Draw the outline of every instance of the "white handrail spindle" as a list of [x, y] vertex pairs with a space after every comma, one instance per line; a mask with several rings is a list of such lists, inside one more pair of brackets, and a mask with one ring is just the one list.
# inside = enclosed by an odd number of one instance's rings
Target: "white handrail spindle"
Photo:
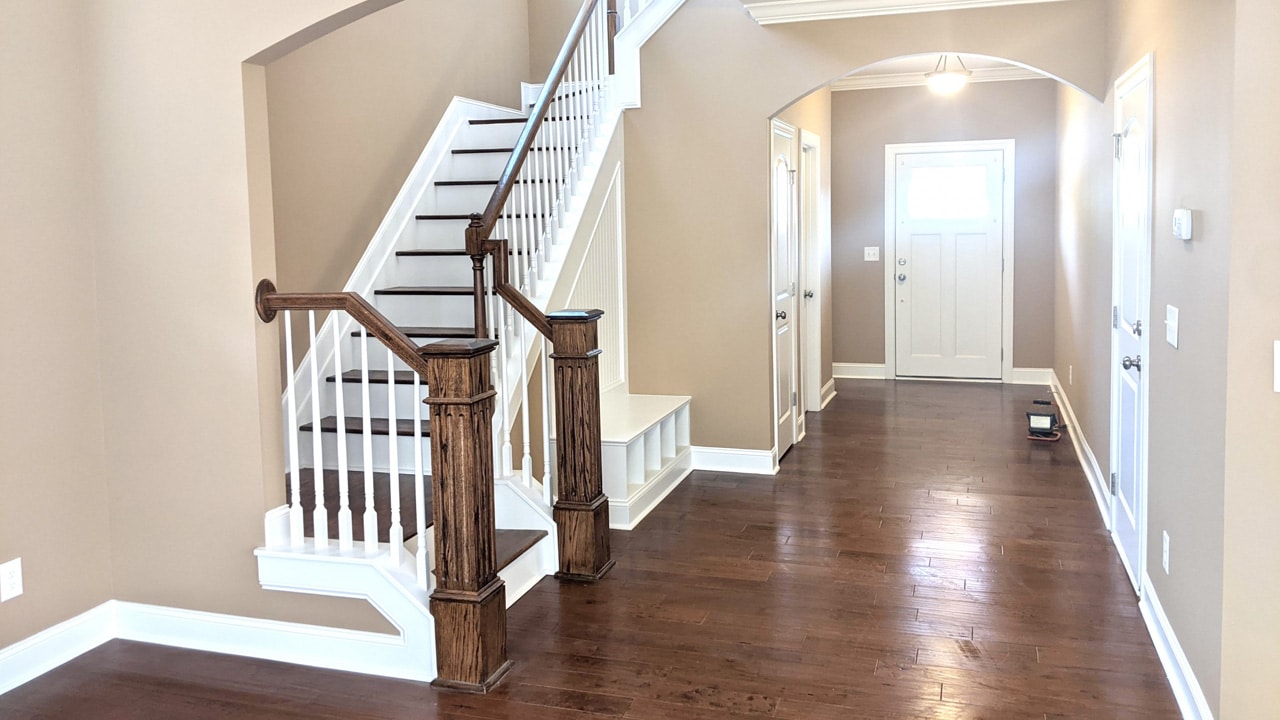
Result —
[[[353, 546], [352, 514], [349, 498], [350, 490], [346, 433], [344, 392], [336, 393], [336, 416], [338, 471], [339, 485], [338, 490], [339, 500], [338, 523], [339, 549], [348, 552]], [[333, 324], [335, 372], [338, 379], [343, 377], [341, 342], [339, 324], [336, 320]], [[317, 497], [317, 511], [322, 503]]]
[[[404, 535], [401, 516], [400, 479], [398, 450], [398, 421], [396, 407], [396, 370], [394, 353], [388, 347], [387, 352], [387, 385], [388, 423], [391, 430], [389, 437], [389, 463], [390, 525], [389, 531], [390, 561], [393, 566], [399, 566], [403, 551]], [[414, 442], [419, 439], [415, 435]]]
[[[313, 481], [315, 497], [315, 506], [313, 512], [313, 532], [316, 548], [328, 548], [328, 517], [324, 502], [324, 472], [322, 435], [320, 431], [322, 416], [320, 404], [320, 369], [318, 359], [319, 352], [318, 347], [315, 311], [311, 310], [309, 314], [309, 326], [310, 344], [312, 427], [316, 429], [312, 432], [313, 448]], [[342, 392], [342, 379], [339, 375], [335, 386], [338, 393]]]
[[523, 451], [521, 465], [521, 475], [522, 481], [526, 487], [531, 487], [532, 477], [532, 467], [530, 425], [529, 382], [527, 359], [529, 346], [527, 336], [529, 322], [521, 317], [518, 321], [519, 327], [519, 341], [520, 352], [518, 359], [520, 369], [522, 401], [521, 409], [522, 427], [522, 439]]
[[[370, 400], [368, 346], [367, 328], [361, 325], [361, 376], [363, 476], [365, 507], [363, 518], [363, 532], [365, 552], [371, 554], [378, 550], [377, 518], [375, 503], [373, 464], [372, 422]], [[390, 442], [395, 440], [395, 428], [390, 426], [388, 436]], [[342, 423], [344, 419], [339, 417], [338, 422]]]
[[[288, 411], [286, 434], [288, 445], [288, 453], [290, 486], [289, 511], [290, 541], [292, 547], [297, 548], [304, 544], [303, 510], [301, 502], [301, 472], [298, 447], [300, 438], [295, 382], [291, 311], [284, 311], [284, 328], [286, 348], [286, 392]], [[313, 442], [319, 441], [315, 436], [320, 428], [315, 428], [313, 434]]]

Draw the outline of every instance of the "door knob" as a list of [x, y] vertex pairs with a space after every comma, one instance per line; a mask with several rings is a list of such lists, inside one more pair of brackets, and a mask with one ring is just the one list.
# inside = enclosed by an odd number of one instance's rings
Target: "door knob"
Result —
[[907, 278], [906, 273], [898, 274], [898, 278], [897, 278], [899, 282], [905, 282]]
[[781, 320], [785, 320], [787, 317], [787, 313], [784, 311], [778, 311], [775, 316], [776, 319]]
[[1135, 369], [1140, 373], [1142, 370], [1142, 359], [1140, 355], [1135, 358], [1132, 358], [1126, 355], [1122, 360], [1122, 367], [1126, 370]]

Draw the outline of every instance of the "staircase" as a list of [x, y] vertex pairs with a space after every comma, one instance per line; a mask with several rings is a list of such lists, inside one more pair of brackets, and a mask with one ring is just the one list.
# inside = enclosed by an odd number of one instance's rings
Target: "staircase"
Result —
[[[582, 215], [618, 184], [596, 183], [623, 110], [639, 79], [612, 75], [616, 23], [621, 19], [649, 32], [623, 55], [638, 58], [638, 47], [681, 2], [587, 0], [552, 73], [533, 106], [520, 111], [459, 98], [452, 103], [341, 294], [282, 294], [264, 280], [255, 299], [263, 321], [283, 316], [287, 375], [282, 406], [286, 440], [285, 505], [266, 513], [266, 544], [257, 550], [260, 584], [268, 589], [364, 598], [400, 630], [399, 635], [362, 637], [334, 647], [347, 658], [342, 667], [484, 692], [506, 672], [504, 610], [547, 574], [592, 581], [608, 570], [608, 503], [601, 490], [600, 396], [595, 345], [599, 312], [551, 312], [578, 285], [584, 260], [574, 243], [593, 242]], [[305, 330], [303, 347], [295, 348], [294, 325]], [[687, 429], [687, 397], [680, 418]]]

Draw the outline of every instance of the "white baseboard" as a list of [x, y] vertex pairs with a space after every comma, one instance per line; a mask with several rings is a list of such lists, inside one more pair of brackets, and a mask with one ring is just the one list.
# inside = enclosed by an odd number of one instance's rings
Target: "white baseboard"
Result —
[[610, 528], [631, 531], [673, 491], [674, 491], [693, 470], [692, 457], [694, 451], [690, 448], [685, 448], [663, 470], [626, 498], [613, 498], [609, 499], [610, 511]]
[[694, 470], [770, 475], [777, 474], [778, 468], [773, 450], [754, 450], [693, 446], [692, 451], [692, 466]]
[[885, 364], [851, 363], [832, 362], [833, 379], [887, 379]]
[[1012, 368], [1007, 376], [1002, 379], [1005, 384], [1024, 385], [1032, 385], [1049, 386], [1054, 382], [1054, 370], [1050, 368]]
[[832, 377], [822, 388], [820, 392], [821, 400], [819, 410], [825, 409], [836, 396], [835, 381], [835, 377]]
[[406, 651], [410, 650], [403, 636], [277, 621], [125, 602], [115, 601], [117, 638], [201, 651], [242, 656], [307, 666], [422, 681], [434, 679], [434, 653], [429, 653], [429, 662], [407, 662]]
[[1173, 690], [1183, 717], [1188, 720], [1212, 720], [1214, 716], [1191, 666], [1164, 612], [1149, 576], [1143, 576], [1143, 596], [1139, 605], [1143, 617], [1160, 659]]
[[0, 695], [16, 688], [103, 644], [116, 636], [114, 601], [108, 601], [74, 617], [0, 650]]
[[1067, 433], [1070, 438], [1081, 466], [1092, 491], [1105, 527], [1111, 530], [1110, 486], [1087, 440], [1072, 406], [1068, 395], [1054, 371], [1052, 375], [1051, 389], [1063, 414], [1063, 420], [1067, 426]]

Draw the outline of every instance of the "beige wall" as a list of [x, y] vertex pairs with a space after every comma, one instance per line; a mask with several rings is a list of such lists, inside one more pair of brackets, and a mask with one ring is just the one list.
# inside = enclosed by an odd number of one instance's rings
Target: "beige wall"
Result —
[[543, 83], [564, 43], [569, 30], [583, 4], [582, 0], [527, 0], [527, 8], [529, 31], [529, 82], [537, 84]]
[[[777, 115], [781, 120], [819, 137], [820, 151], [817, 160], [820, 172], [816, 213], [818, 217], [813, 230], [817, 238], [817, 248], [805, 261], [811, 269], [816, 265], [821, 294], [812, 301], [803, 300], [806, 310], [816, 301], [821, 321], [820, 330], [818, 383], [820, 388], [832, 379], [832, 258], [831, 238], [833, 158], [832, 117], [832, 93], [829, 87], [823, 87], [795, 103]], [[809, 289], [806, 281], [804, 289]], [[811, 407], [809, 411], [818, 410]]]
[[750, 19], [736, 0], [689, 0], [642, 50], [644, 108], [627, 114], [628, 200], [628, 261], [632, 392], [693, 395], [693, 443], [698, 445], [767, 450], [772, 446], [770, 332], [772, 317], [768, 295], [767, 168], [768, 118], [800, 97], [842, 75], [887, 57], [946, 49], [1003, 57], [1038, 67], [1100, 94], [1104, 85], [1102, 33], [1105, 5], [1094, 0], [762, 27]]
[[[1222, 616], [1228, 281], [1231, 252], [1231, 122], [1234, 24], [1232, 0], [1124, 0], [1111, 6], [1111, 77], [1116, 78], [1147, 53], [1155, 52], [1155, 184], [1150, 331], [1151, 355], [1143, 365], [1150, 392], [1147, 572], [1212, 707], [1219, 706]], [[1095, 108], [1064, 111], [1063, 138], [1088, 138], [1087, 164], [1091, 175], [1064, 181], [1063, 204], [1077, 203], [1088, 209], [1078, 213], [1080, 233], [1063, 233], [1061, 253], [1079, 260], [1073, 267], [1063, 267], [1060, 288], [1074, 309], [1106, 312], [1071, 319], [1083, 329], [1060, 350], [1057, 366], [1071, 365], [1088, 380], [1080, 389], [1067, 388], [1074, 406], [1080, 394], [1093, 424], [1108, 405], [1109, 347], [1110, 277], [1096, 270], [1110, 261], [1109, 229], [1103, 226], [1094, 187], [1110, 187], [1109, 163], [1101, 160], [1110, 147], [1110, 137], [1096, 132], [1109, 124], [1111, 97], [1101, 117]], [[1171, 238], [1170, 217], [1178, 206], [1195, 210], [1197, 238], [1188, 244]], [[1163, 341], [1162, 324], [1166, 303], [1181, 308], [1181, 346], [1176, 350]], [[1170, 533], [1171, 571], [1166, 575], [1159, 564], [1164, 531]], [[1073, 214], [1064, 206], [1062, 226], [1070, 228]], [[1104, 431], [1096, 426], [1084, 428], [1090, 439]], [[1066, 187], [1084, 188], [1078, 199]]]
[[277, 464], [264, 459], [280, 450], [262, 444], [276, 418], [263, 410], [278, 406], [278, 386], [259, 381], [264, 356], [274, 365], [278, 350], [271, 332], [264, 334], [252, 308], [253, 284], [271, 262], [251, 238], [250, 165], [260, 171], [263, 158], [247, 159], [245, 59], [343, 9], [372, 10], [386, 2], [358, 3], [347, 0], [263, 2], [228, 0], [213, 6], [148, 0], [96, 0], [89, 15], [99, 212], [93, 217], [103, 383], [105, 471], [112, 530], [111, 557], [117, 599], [250, 616], [370, 628], [387, 626], [367, 605], [351, 601], [265, 592], [258, 588], [252, 549], [261, 543], [264, 500], [280, 483]]
[[0, 266], [6, 275], [0, 285], [0, 333], [6, 339], [0, 352], [0, 548], [0, 564], [21, 556], [26, 593], [0, 606], [0, 648], [106, 601], [112, 594], [110, 540], [103, 458], [103, 412], [97, 329], [100, 316], [94, 300], [96, 277], [93, 264], [96, 204], [93, 187], [92, 128], [87, 33], [82, 3], [75, 0], [17, 0], [5, 3], [5, 22], [0, 24], [0, 124]]
[[1277, 59], [1275, 38], [1280, 36], [1280, 7], [1272, 0], [1236, 0], [1234, 112], [1231, 186], [1233, 190], [1229, 335], [1228, 339], [1225, 489], [1222, 681], [1220, 713], [1222, 720], [1280, 717], [1280, 688], [1274, 680], [1280, 664], [1280, 543], [1280, 448], [1276, 433], [1280, 425], [1280, 396], [1272, 391], [1274, 344], [1280, 337], [1280, 241], [1274, 221], [1276, 188], [1280, 186], [1280, 87], [1269, 74]]
[[833, 104], [835, 158], [833, 228], [835, 362], [885, 363], [884, 254], [880, 263], [864, 262], [863, 247], [884, 247], [885, 179], [885, 145], [901, 143], [1009, 139], [1015, 140], [1015, 216], [1013, 365], [1022, 368], [1047, 368], [1053, 364], [1053, 279], [1057, 173], [1057, 82], [1049, 79], [973, 84], [954, 97], [937, 96], [924, 87], [837, 92]]
[[[335, 31], [267, 65], [266, 75], [278, 288], [301, 292], [340, 291], [452, 99], [461, 96], [510, 107], [520, 105], [520, 82], [528, 77], [529, 33], [525, 3], [497, 0], [454, 2], [406, 0]], [[475, 52], [477, 28], [484, 28], [484, 52]]]

